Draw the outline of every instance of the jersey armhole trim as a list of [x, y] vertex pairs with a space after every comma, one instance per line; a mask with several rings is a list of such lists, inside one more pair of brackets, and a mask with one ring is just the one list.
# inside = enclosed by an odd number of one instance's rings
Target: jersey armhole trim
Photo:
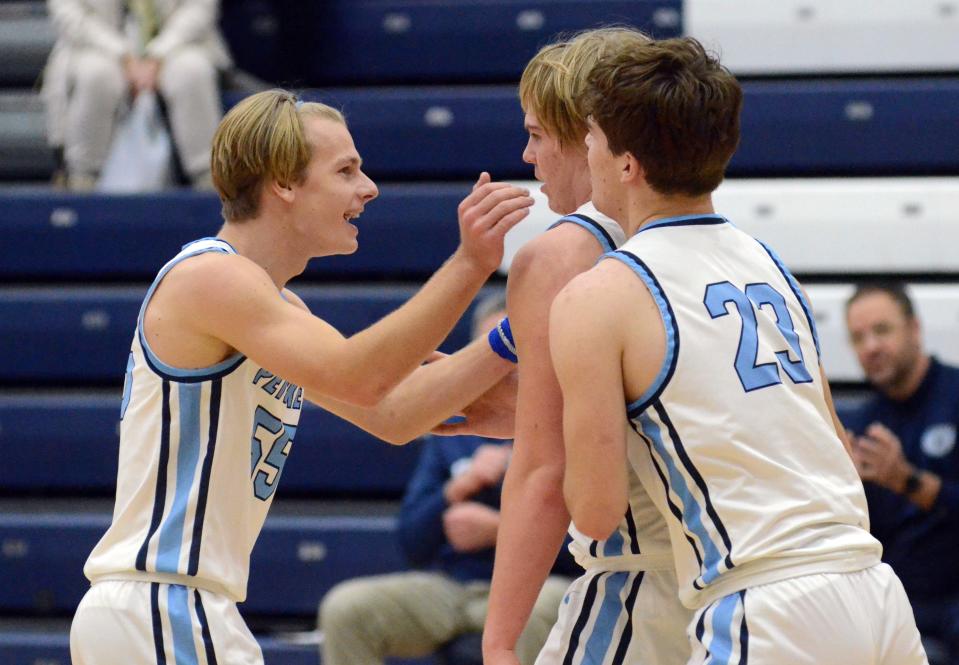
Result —
[[629, 418], [635, 418], [659, 398], [675, 371], [678, 355], [680, 339], [678, 325], [671, 306], [660, 284], [646, 264], [635, 255], [627, 251], [620, 250], [607, 253], [601, 259], [616, 259], [627, 265], [644, 283], [659, 308], [666, 338], [666, 350], [662, 366], [650, 387], [637, 400], [626, 404]]
[[585, 229], [594, 236], [600, 245], [603, 252], [610, 252], [615, 250], [617, 246], [612, 238], [606, 230], [597, 222], [588, 216], [578, 213], [574, 213], [561, 218], [549, 226], [547, 231], [566, 223], [570, 223]]
[[799, 302], [803, 310], [812, 334], [818, 362], [821, 364], [821, 351], [819, 338], [812, 308], [800, 286], [789, 270], [785, 266], [776, 252], [769, 246], [760, 240], [755, 239], [758, 244], [764, 249], [782, 274]]
[[[230, 244], [216, 238], [204, 238], [186, 244], [180, 254], [164, 265], [151, 285], [146, 294], [140, 308], [137, 323], [137, 334], [147, 365], [154, 373], [167, 380], [182, 383], [194, 383], [224, 377], [241, 365], [247, 358], [238, 352], [220, 362], [208, 367], [191, 369], [179, 368], [166, 364], [158, 358], [148, 344], [143, 327], [145, 312], [150, 299], [162, 280], [173, 267], [184, 260], [204, 253], [213, 252], [228, 254], [236, 253]], [[193, 245], [205, 241], [215, 241], [190, 251], [185, 251]]]

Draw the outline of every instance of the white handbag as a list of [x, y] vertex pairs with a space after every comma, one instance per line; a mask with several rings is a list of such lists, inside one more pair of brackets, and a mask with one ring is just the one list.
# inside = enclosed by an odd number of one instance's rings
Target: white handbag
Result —
[[129, 193], [158, 191], [169, 187], [172, 181], [171, 159], [172, 155], [171, 139], [161, 116], [156, 93], [145, 91], [137, 94], [129, 111], [118, 125], [97, 186], [97, 191], [113, 193]]

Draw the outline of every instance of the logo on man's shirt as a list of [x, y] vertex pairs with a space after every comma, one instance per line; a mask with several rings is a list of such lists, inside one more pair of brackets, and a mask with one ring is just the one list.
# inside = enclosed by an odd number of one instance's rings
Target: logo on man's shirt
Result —
[[950, 424], [940, 424], [929, 427], [922, 435], [920, 442], [921, 449], [926, 456], [934, 458], [940, 458], [945, 456], [951, 452], [955, 446], [956, 434], [956, 429], [954, 425]]

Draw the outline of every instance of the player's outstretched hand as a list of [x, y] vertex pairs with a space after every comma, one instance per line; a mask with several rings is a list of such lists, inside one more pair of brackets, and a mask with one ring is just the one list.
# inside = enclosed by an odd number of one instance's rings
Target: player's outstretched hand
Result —
[[489, 173], [483, 172], [474, 185], [473, 190], [458, 206], [458, 215], [461, 239], [459, 252], [485, 271], [491, 273], [500, 265], [503, 255], [503, 243], [505, 234], [527, 216], [533, 201], [527, 189], [500, 182], [492, 182]]

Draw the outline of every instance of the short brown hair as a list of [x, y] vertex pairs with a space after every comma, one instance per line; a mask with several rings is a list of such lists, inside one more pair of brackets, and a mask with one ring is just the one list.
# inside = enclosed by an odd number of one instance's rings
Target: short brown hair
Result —
[[910, 320], [916, 317], [913, 303], [906, 290], [905, 284], [897, 281], [877, 281], [860, 284], [857, 286], [853, 294], [847, 301], [845, 307], [847, 317], [850, 308], [856, 301], [865, 296], [877, 293], [883, 293], [890, 297], [900, 308], [906, 319]]
[[519, 86], [520, 103], [524, 111], [533, 113], [550, 135], [556, 137], [564, 147], [580, 142], [587, 132], [586, 113], [582, 103], [582, 97], [591, 69], [604, 57], [645, 44], [650, 40], [645, 34], [632, 28], [611, 26], [582, 32], [542, 48], [528, 63], [522, 75]]
[[222, 203], [222, 214], [225, 220], [236, 222], [256, 217], [259, 211], [260, 194], [264, 183], [273, 180], [285, 184], [302, 183], [313, 150], [306, 137], [302, 117], [308, 115], [321, 117], [345, 124], [345, 120], [340, 112], [324, 104], [299, 102], [294, 94], [286, 90], [274, 89], [258, 93], [244, 99], [231, 109], [222, 120], [213, 139], [211, 154], [211, 174]]
[[722, 181], [726, 166], [739, 144], [742, 89], [733, 75], [694, 38], [684, 37], [651, 42], [643, 47], [618, 54], [598, 64], [590, 74], [585, 103], [588, 113], [606, 135], [611, 153], [618, 155], [629, 152], [642, 164], [648, 184], [659, 193], [698, 196], [715, 190]]

